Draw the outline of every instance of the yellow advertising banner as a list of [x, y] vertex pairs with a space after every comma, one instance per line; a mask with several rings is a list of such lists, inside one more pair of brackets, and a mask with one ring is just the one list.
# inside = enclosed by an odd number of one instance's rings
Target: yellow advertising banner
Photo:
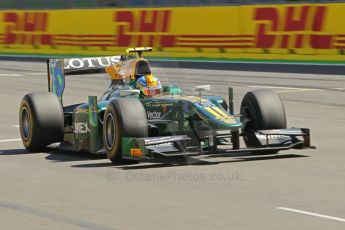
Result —
[[345, 11], [345, 4], [336, 3], [334, 4], [300, 4], [278, 5], [255, 5], [200, 7], [152, 8], [131, 9], [127, 8], [115, 9], [70, 10], [10, 11], [0, 11], [0, 53], [58, 55], [105, 55], [122, 53], [126, 47], [151, 46], [156, 50], [152, 55], [164, 57], [192, 57], [261, 59], [314, 60], [345, 60], [345, 22], [342, 18]]

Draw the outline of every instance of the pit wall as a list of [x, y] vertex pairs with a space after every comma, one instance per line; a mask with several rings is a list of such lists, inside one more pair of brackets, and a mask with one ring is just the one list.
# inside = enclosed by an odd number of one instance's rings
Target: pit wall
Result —
[[217, 58], [271, 60], [345, 61], [345, 2], [330, 4], [294, 4], [197, 7], [122, 9], [46, 10], [37, 10], [33, 11], [21, 10], [0, 11], [0, 55], [21, 55], [76, 56], [80, 55], [87, 56], [122, 54], [127, 47], [152, 46], [156, 51], [149, 55], [162, 57], [201, 58]]

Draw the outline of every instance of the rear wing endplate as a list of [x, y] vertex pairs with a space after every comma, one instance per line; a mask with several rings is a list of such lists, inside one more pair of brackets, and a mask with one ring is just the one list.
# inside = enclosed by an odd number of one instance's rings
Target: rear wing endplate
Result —
[[79, 58], [57, 59], [47, 59], [48, 84], [48, 91], [53, 93], [57, 95], [62, 104], [62, 98], [65, 87], [65, 77], [66, 75], [94, 73], [105, 72], [105, 67], [112, 65], [119, 62], [127, 59], [127, 56], [107, 56], [103, 57], [93, 57]]

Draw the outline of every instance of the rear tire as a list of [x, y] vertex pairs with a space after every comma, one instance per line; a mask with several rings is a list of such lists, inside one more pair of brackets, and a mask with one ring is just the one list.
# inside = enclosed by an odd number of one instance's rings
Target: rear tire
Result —
[[122, 137], [135, 137], [139, 138], [148, 136], [148, 128], [146, 112], [143, 106], [139, 100], [131, 98], [118, 98], [110, 101], [108, 105], [104, 115], [103, 132], [103, 139], [104, 147], [106, 151], [107, 157], [110, 160], [114, 163], [122, 163], [126, 162], [131, 163], [138, 163], [138, 161], [130, 160], [124, 160], [122, 157]]
[[20, 132], [23, 143], [26, 149], [30, 152], [37, 152], [43, 150], [48, 145], [54, 143], [63, 141], [64, 129], [64, 121], [63, 110], [59, 100], [54, 94], [50, 93], [31, 93], [24, 96], [22, 100], [20, 105], [19, 118]]
[[276, 129], [286, 129], [286, 119], [285, 110], [280, 98], [276, 93], [270, 90], [264, 89], [258, 89], [260, 90], [249, 91], [244, 97], [241, 103], [241, 113], [242, 117], [241, 119], [244, 125], [241, 131], [245, 134], [244, 139], [247, 147], [261, 147], [253, 133], [259, 130]]

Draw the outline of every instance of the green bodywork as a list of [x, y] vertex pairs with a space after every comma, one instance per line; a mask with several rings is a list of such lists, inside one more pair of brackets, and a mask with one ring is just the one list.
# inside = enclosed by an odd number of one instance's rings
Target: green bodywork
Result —
[[101, 136], [99, 132], [100, 132], [99, 121], [98, 116], [99, 118], [98, 112], [97, 101], [97, 97], [95, 96], [89, 96], [88, 99], [88, 115], [89, 119], [90, 137], [90, 152], [97, 152], [101, 147], [100, 140], [99, 140]]
[[[132, 160], [140, 160], [146, 157], [148, 153], [148, 152], [145, 146], [143, 138], [133, 138], [123, 137], [122, 140], [122, 157], [123, 159]], [[142, 156], [138, 157], [132, 156], [131, 153], [131, 149], [140, 149], [143, 154]]]
[[[159, 135], [172, 135], [187, 132], [191, 129], [191, 125], [201, 130], [210, 128], [216, 130], [237, 130], [243, 126], [238, 118], [231, 115], [225, 111], [221, 105], [225, 101], [220, 96], [201, 96], [203, 97], [181, 95], [182, 90], [176, 86], [171, 85], [165, 87], [165, 94], [157, 97], [149, 98], [141, 98], [137, 97], [143, 104], [147, 114], [148, 123], [154, 122], [159, 131]], [[96, 97], [90, 96], [87, 104], [82, 104], [75, 109], [73, 120], [74, 121], [75, 131], [77, 126], [83, 125], [87, 122], [86, 133], [79, 129], [75, 136], [75, 144], [79, 150], [85, 150], [91, 152], [98, 152], [103, 148], [102, 139], [102, 126], [100, 118], [106, 109], [108, 104], [112, 98], [105, 100], [96, 101]], [[129, 138], [123, 137], [123, 156], [127, 159], [133, 159], [130, 154], [130, 148], [139, 148], [146, 153], [143, 143], [139, 143], [141, 139], [135, 138]], [[129, 95], [128, 97], [133, 97], [133, 95]]]
[[[103, 147], [103, 115], [110, 101], [115, 98], [124, 97], [138, 98], [142, 103], [147, 114], [148, 123], [154, 125], [157, 136], [170, 136], [191, 133], [191, 129], [202, 132], [206, 130], [237, 130], [243, 126], [240, 120], [227, 112], [224, 108], [224, 99], [218, 96], [186, 96], [178, 86], [172, 85], [167, 85], [163, 86], [163, 94], [156, 97], [146, 98], [141, 98], [139, 93], [130, 93], [135, 91], [135, 83], [127, 85], [117, 84], [112, 84], [102, 97], [98, 101], [96, 96], [89, 96], [87, 103], [64, 107], [65, 116], [67, 127], [65, 127], [65, 141], [70, 143], [79, 151], [86, 151], [96, 153], [102, 151]], [[65, 81], [63, 63], [62, 59], [52, 59], [48, 61], [48, 85], [49, 91], [57, 95], [61, 102], [65, 86]], [[142, 140], [137, 139], [133, 140], [123, 136], [123, 156], [130, 159], [130, 148], [140, 148], [144, 151]]]

